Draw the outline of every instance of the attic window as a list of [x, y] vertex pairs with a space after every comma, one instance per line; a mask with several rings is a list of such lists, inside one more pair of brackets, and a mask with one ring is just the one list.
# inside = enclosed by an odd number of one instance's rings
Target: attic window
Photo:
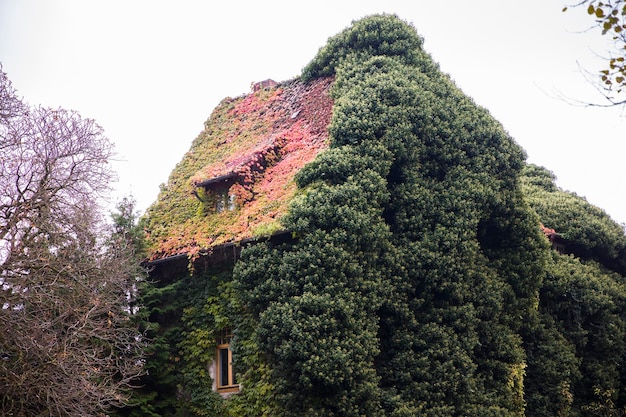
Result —
[[216, 195], [216, 201], [215, 210], [219, 213], [226, 211], [232, 211], [236, 208], [235, 200], [236, 202], [235, 194], [229, 194], [227, 190]]
[[215, 211], [219, 213], [226, 211], [233, 211], [236, 206], [236, 198], [234, 194], [229, 192], [231, 187], [236, 181], [238, 177], [236, 173], [233, 172], [213, 178], [197, 183], [196, 186], [203, 188], [209, 198], [206, 200], [198, 196], [203, 202], [210, 204], [214, 204]]

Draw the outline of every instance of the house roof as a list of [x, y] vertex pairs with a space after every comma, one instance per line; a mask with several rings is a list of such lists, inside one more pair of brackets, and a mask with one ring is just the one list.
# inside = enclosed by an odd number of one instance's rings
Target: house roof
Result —
[[227, 182], [230, 180], [235, 180], [238, 176], [239, 175], [235, 172], [229, 172], [229, 173], [208, 179], [201, 181], [196, 184], [196, 186], [206, 188], [216, 184]]
[[[280, 83], [275, 86], [235, 98], [224, 99], [215, 109], [189, 150], [172, 172], [166, 185], [162, 186], [158, 199], [147, 211], [143, 223], [148, 239], [150, 257], [152, 261], [185, 254], [189, 256], [204, 253], [220, 245], [235, 243], [259, 236], [268, 236], [282, 229], [280, 219], [296, 193], [294, 175], [328, 146], [327, 127], [330, 121], [333, 102], [328, 93], [334, 78], [328, 77], [305, 83], [298, 79]], [[235, 196], [235, 210], [216, 213], [211, 202], [211, 187], [218, 184], [229, 184], [229, 193]]]

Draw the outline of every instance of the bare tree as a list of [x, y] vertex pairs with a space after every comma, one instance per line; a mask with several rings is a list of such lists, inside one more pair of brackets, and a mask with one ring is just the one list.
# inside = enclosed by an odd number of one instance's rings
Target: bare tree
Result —
[[2, 71], [2, 67], [0, 63], [0, 124], [5, 125], [9, 123], [11, 119], [23, 115], [25, 112], [25, 106], [17, 96], [15, 91], [7, 78], [6, 74]]
[[77, 113], [60, 109], [30, 108], [20, 101], [0, 66], [0, 407], [3, 415], [28, 416], [100, 416], [113, 406], [122, 405], [128, 400], [132, 382], [142, 371], [141, 351], [143, 342], [128, 312], [130, 289], [139, 273], [131, 248], [123, 239], [117, 239], [100, 215], [98, 203], [113, 177], [107, 162], [112, 157], [112, 146], [94, 121], [81, 118]]

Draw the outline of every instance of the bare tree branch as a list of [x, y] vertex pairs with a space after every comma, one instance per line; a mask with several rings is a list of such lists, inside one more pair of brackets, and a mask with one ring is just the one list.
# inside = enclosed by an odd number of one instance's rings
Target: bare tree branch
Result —
[[112, 228], [103, 223], [97, 201], [108, 189], [113, 176], [108, 163], [112, 155], [112, 146], [94, 120], [84, 119], [76, 112], [38, 107], [29, 109], [18, 99], [5, 74], [0, 71], [0, 407], [5, 415], [72, 416], [97, 416], [128, 401], [133, 382], [143, 372], [142, 349], [145, 343], [129, 312], [132, 284], [141, 274], [133, 256], [133, 249], [116, 238]]
[[[607, 65], [594, 76], [591, 83], [602, 95], [607, 102], [602, 104], [587, 103], [588, 106], [599, 107], [606, 107], [621, 106], [626, 104], [626, 0], [583, 0], [570, 6], [576, 8], [586, 6], [586, 12], [594, 21], [593, 26], [598, 28], [603, 36], [608, 36], [613, 44], [613, 49], [608, 51], [608, 56], [604, 58]], [[564, 7], [562, 11], [567, 11], [569, 7]]]

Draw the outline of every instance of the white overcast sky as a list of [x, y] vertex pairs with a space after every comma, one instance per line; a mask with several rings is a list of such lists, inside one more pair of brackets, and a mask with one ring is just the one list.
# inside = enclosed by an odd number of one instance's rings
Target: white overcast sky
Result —
[[159, 187], [188, 149], [216, 105], [225, 97], [235, 97], [248, 92], [251, 82], [269, 78], [280, 81], [296, 77], [328, 39], [362, 16], [382, 12], [393, 13], [413, 24], [425, 39], [425, 48], [465, 93], [492, 113], [527, 152], [529, 162], [545, 166], [558, 176], [557, 185], [583, 196], [608, 212], [618, 223], [626, 223], [626, 189], [623, 184], [626, 143], [626, 109], [577, 107], [558, 97], [563, 96], [584, 101], [600, 101], [600, 97], [584, 77], [581, 67], [595, 73], [603, 62], [597, 57], [606, 54], [608, 46], [596, 31], [588, 31], [590, 20], [582, 8], [561, 13], [565, 0], [383, 0], [249, 1], [69, 0], [0, 0], [0, 63], [20, 95], [30, 104], [78, 110], [82, 116], [95, 119], [115, 144], [119, 160], [114, 164], [119, 176], [115, 198], [132, 193], [142, 212], [156, 199]]

